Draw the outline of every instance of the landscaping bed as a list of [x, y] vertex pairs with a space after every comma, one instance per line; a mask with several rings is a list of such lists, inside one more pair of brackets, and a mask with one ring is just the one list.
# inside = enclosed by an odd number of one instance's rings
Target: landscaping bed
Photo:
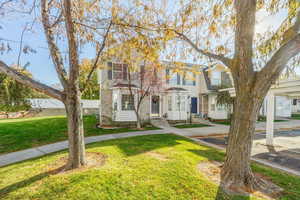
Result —
[[178, 124], [173, 126], [176, 128], [197, 128], [204, 127], [208, 127], [211, 125], [205, 124]]

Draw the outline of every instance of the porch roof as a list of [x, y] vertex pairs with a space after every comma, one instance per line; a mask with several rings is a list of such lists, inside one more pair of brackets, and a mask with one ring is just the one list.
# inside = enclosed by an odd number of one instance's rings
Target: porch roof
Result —
[[187, 90], [183, 88], [177, 87], [171, 87], [165, 90], [168, 91], [172, 91], [183, 92], [187, 92]]
[[113, 87], [114, 88], [127, 88], [132, 87], [133, 88], [137, 88], [137, 86], [133, 84], [121, 83], [116, 83], [118, 84], [114, 84]]

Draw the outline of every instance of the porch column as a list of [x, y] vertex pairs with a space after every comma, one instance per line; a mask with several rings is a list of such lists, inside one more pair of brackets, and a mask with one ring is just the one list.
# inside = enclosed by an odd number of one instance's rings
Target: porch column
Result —
[[267, 117], [266, 124], [266, 144], [272, 146], [273, 146], [274, 127], [274, 115], [275, 101], [275, 97], [273, 93], [269, 92], [267, 95], [267, 110], [266, 119]]

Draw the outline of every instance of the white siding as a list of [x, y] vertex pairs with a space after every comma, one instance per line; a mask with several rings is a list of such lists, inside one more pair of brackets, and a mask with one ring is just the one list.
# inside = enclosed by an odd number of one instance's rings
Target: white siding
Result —
[[214, 119], [226, 119], [228, 118], [228, 114], [227, 110], [223, 107], [217, 106], [216, 97], [216, 95], [215, 94], [211, 94], [209, 95], [208, 104], [208, 117]]
[[291, 117], [292, 110], [291, 99], [287, 98], [289, 97], [281, 96], [277, 96], [275, 101], [276, 105], [276, 109], [275, 114], [276, 112], [276, 116], [281, 117]]

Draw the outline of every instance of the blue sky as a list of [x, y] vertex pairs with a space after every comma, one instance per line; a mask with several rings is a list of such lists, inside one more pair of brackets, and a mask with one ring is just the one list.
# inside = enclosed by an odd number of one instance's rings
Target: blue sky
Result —
[[[50, 57], [42, 27], [40, 24], [36, 24], [34, 28], [35, 33], [29, 33], [27, 32], [24, 36], [24, 45], [29, 45], [38, 52], [35, 54], [22, 54], [21, 60], [21, 64], [26, 64], [24, 63], [30, 62], [28, 69], [33, 75], [35, 79], [48, 84], [52, 84], [59, 83]], [[23, 28], [28, 21], [32, 20], [22, 15], [19, 19], [12, 18], [7, 20], [1, 20], [0, 23], [2, 29], [0, 29], [0, 38], [5, 39], [11, 40], [10, 45], [14, 48], [11, 52], [0, 55], [0, 58], [7, 62], [9, 64], [13, 64], [17, 63], [18, 47], [19, 43], [14, 41], [20, 41], [20, 36]], [[258, 13], [257, 18], [259, 22], [256, 28], [257, 32], [263, 32], [271, 26], [276, 28], [280, 23], [286, 16], [286, 12], [282, 11], [277, 14], [278, 15], [266, 17], [264, 12]], [[90, 48], [86, 48], [81, 56], [82, 57], [94, 58], [94, 51]]]

